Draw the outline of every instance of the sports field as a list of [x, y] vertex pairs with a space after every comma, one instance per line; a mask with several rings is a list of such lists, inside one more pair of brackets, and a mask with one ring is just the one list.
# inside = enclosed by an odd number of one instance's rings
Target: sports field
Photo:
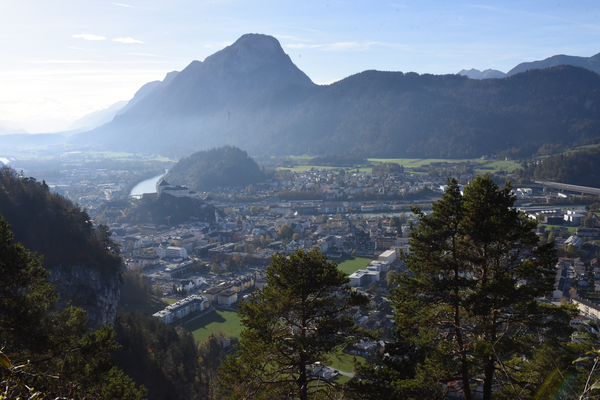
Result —
[[218, 331], [223, 331], [233, 337], [239, 337], [241, 330], [240, 320], [236, 311], [222, 310], [217, 310], [184, 325], [184, 327], [192, 333], [196, 341], [197, 342], [206, 341], [210, 335]]
[[338, 265], [338, 269], [344, 272], [348, 275], [350, 275], [355, 272], [359, 269], [365, 268], [372, 260], [369, 258], [348, 256], [344, 256], [343, 258], [330, 260], [331, 261], [335, 261]]

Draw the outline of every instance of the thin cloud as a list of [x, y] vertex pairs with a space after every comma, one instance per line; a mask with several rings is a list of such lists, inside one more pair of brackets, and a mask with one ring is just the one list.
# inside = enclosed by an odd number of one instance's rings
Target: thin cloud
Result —
[[286, 47], [297, 49], [316, 49], [326, 51], [366, 51], [375, 46], [380, 46], [399, 49], [408, 50], [411, 48], [405, 45], [396, 44], [381, 42], [365, 42], [361, 43], [357, 42], [336, 42], [338, 43], [308, 45], [303, 43], [293, 44], [288, 44]]
[[74, 50], [84, 51], [89, 52], [94, 52], [98, 53], [103, 51], [90, 49], [75, 47], [67, 47], [67, 49]]
[[85, 60], [40, 60], [38, 61], [31, 61], [27, 63], [32, 64], [127, 64], [146, 63], [150, 64], [151, 63], [155, 64], [162, 63], [166, 63], [166, 61], [154, 60], [121, 60], [105, 61], [101, 61], [93, 60], [95, 61]]
[[81, 38], [87, 40], [94, 41], [105, 40], [106, 38], [102, 36], [99, 36], [91, 34], [79, 34], [71, 36], [74, 38]]
[[144, 43], [144, 42], [134, 39], [130, 37], [126, 37], [128, 38], [119, 38], [113, 39], [113, 41], [118, 42], [129, 44], [136, 43]]
[[303, 42], [310, 42], [311, 40], [312, 39], [308, 39], [300, 38], [295, 36], [277, 35], [273, 35], [277, 38], [292, 40]]
[[135, 7], [130, 5], [119, 3], [110, 3], [117, 6], [132, 8], [133, 8]]
[[156, 57], [163, 57], [165, 56], [159, 55], [148, 53], [125, 53], [126, 55], [139, 56]]
[[228, 41], [224, 41], [226, 42], [207, 44], [203, 45], [204, 48], [212, 49], [213, 48], [217, 48], [221, 49], [221, 48], [229, 46], [233, 44], [233, 42]]

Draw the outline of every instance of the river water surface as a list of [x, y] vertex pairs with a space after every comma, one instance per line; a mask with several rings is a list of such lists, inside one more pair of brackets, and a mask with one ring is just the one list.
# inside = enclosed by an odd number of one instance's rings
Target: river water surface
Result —
[[156, 176], [149, 179], [143, 181], [136, 185], [131, 191], [130, 196], [140, 196], [145, 193], [156, 193], [156, 185], [161, 178], [165, 176], [167, 172]]

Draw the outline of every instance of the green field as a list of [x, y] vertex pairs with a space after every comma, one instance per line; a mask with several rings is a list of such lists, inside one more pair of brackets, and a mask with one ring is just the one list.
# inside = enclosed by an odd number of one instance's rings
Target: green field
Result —
[[233, 337], [239, 337], [241, 330], [240, 320], [235, 311], [216, 310], [183, 326], [192, 333], [196, 341], [197, 342], [206, 341], [211, 334], [220, 330], [225, 332]]
[[345, 353], [338, 351], [336, 356], [332, 356], [330, 360], [329, 366], [342, 371], [347, 372], [354, 372], [354, 357], [358, 361], [364, 364], [366, 363], [365, 358], [361, 356], [357, 356]]
[[402, 165], [406, 168], [420, 167], [424, 165], [428, 165], [432, 162], [448, 162], [452, 163], [473, 162], [480, 164], [480, 167], [484, 167], [485, 169], [475, 169], [479, 172], [492, 172], [500, 170], [504, 170], [511, 172], [520, 167], [520, 166], [516, 161], [494, 160], [472, 159], [404, 159], [400, 158], [396, 159], [379, 159], [373, 158], [368, 160], [371, 162], [393, 162]]
[[359, 269], [365, 268], [372, 260], [368, 258], [360, 257], [345, 256], [339, 259], [329, 260], [334, 261], [338, 263], [338, 269], [339, 269], [349, 275], [355, 272]]
[[548, 230], [553, 229], [558, 227], [567, 228], [570, 233], [572, 233], [578, 228], [573, 226], [554, 225], [550, 225], [540, 224], [540, 226], [546, 226], [547, 231]]
[[[424, 159], [402, 158], [392, 158], [388, 159], [380, 158], [369, 158], [368, 161], [377, 163], [390, 162], [396, 163], [402, 165], [406, 168], [416, 168], [428, 165], [432, 162], [448, 162], [453, 163], [474, 162], [479, 164], [480, 168], [474, 168], [477, 173], [493, 172], [500, 170], [504, 170], [508, 172], [512, 172], [521, 166], [516, 161], [494, 160], [472, 159]], [[318, 166], [308, 165], [297, 165], [291, 168], [281, 167], [277, 169], [285, 169], [294, 172], [302, 172], [309, 171], [313, 168], [317, 170], [319, 169], [328, 170], [342, 168], [346, 170], [356, 170], [356, 168], [346, 167]], [[358, 171], [365, 172], [371, 172], [371, 167], [360, 167]], [[307, 159], [307, 156], [301, 157], [289, 157], [295, 159], [301, 162]]]
[[[290, 168], [286, 167], [278, 167], [277, 170], [288, 170], [294, 172], [304, 172], [309, 171], [313, 169], [318, 170], [323, 169], [321, 170], [343, 169], [349, 171], [356, 171], [357, 168], [347, 167], [320, 166], [302, 165], [298, 165]], [[362, 172], [371, 172], [371, 167], [362, 167], [357, 169]]]

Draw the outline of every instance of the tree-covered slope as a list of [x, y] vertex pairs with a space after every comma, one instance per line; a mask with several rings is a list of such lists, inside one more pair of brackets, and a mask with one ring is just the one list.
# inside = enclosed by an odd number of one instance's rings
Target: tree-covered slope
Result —
[[517, 170], [516, 175], [518, 179], [542, 180], [593, 187], [600, 187], [600, 148], [553, 155], [533, 163], [526, 165], [524, 169]]
[[2, 167], [0, 171], [0, 212], [9, 224], [14, 235], [14, 240], [43, 257], [43, 266], [51, 271], [48, 280], [57, 286], [57, 290], [61, 295], [57, 304], [59, 308], [64, 307], [71, 301], [88, 312], [89, 326], [94, 327], [102, 323], [113, 323], [116, 316], [116, 308], [120, 292], [119, 279], [121, 260], [118, 250], [110, 240], [110, 233], [106, 227], [102, 226], [95, 228], [86, 212], [81, 210], [64, 197], [50, 193], [48, 186], [31, 178], [24, 178], [8, 167]]
[[236, 147], [226, 146], [206, 151], [200, 151], [179, 160], [164, 178], [172, 185], [187, 185], [190, 189], [198, 191], [207, 191], [219, 186], [224, 187], [245, 186], [263, 181], [267, 178], [252, 158], [244, 151]]

